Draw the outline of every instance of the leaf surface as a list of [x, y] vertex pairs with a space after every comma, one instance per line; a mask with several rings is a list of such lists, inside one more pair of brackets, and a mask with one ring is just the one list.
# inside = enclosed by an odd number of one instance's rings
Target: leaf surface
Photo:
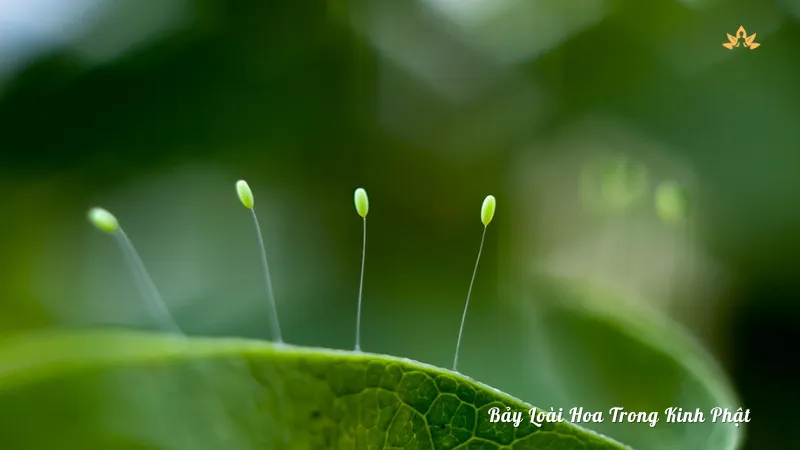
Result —
[[[0, 344], [0, 427], [4, 450], [29, 449], [227, 449], [323, 449], [346, 448], [463, 449], [616, 450], [627, 448], [615, 441], [569, 423], [545, 423], [540, 429], [529, 422], [528, 404], [460, 374], [406, 359], [363, 353], [275, 345], [262, 341], [227, 338], [190, 338], [131, 331], [93, 330], [56, 332], [6, 338]], [[489, 422], [489, 408], [524, 412], [521, 425]]]

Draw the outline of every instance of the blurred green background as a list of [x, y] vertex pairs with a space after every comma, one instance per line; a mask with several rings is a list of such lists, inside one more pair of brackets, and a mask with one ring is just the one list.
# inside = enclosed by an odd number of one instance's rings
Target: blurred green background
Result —
[[[800, 448], [798, 438], [787, 433], [800, 400], [789, 350], [797, 343], [800, 231], [800, 130], [799, 1], [767, 2], [712, 0], [457, 1], [453, 0], [257, 2], [209, 0], [5, 0], [0, 3], [0, 199], [4, 232], [0, 236], [0, 332], [51, 326], [113, 324], [147, 328], [151, 323], [113, 242], [86, 224], [85, 210], [98, 204], [115, 213], [137, 248], [179, 323], [191, 334], [270, 337], [254, 230], [247, 214], [235, 198], [234, 182], [245, 177], [253, 188], [267, 246], [285, 340], [298, 344], [350, 349], [353, 340], [362, 225], [352, 206], [353, 189], [364, 186], [370, 195], [362, 344], [365, 351], [385, 352], [448, 367], [481, 231], [477, 212], [489, 192], [498, 198], [497, 213], [487, 238], [460, 357], [465, 373], [481, 373], [482, 357], [512, 350], [503, 340], [505, 293], [534, 273], [578, 277], [631, 297], [641, 298], [688, 327], [724, 365], [754, 418], [748, 429], [748, 449]], [[581, 178], [621, 154], [646, 170], [649, 184], [675, 179], [689, 190], [692, 208], [687, 223], [675, 229], [657, 220], [650, 191], [629, 208], [610, 212], [587, 208], [586, 195], [603, 190], [602, 180]], [[721, 47], [740, 25], [757, 34], [758, 50]]]

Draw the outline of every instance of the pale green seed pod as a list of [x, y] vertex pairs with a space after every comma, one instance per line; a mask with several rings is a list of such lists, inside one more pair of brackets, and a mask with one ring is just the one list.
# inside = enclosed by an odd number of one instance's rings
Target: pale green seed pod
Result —
[[95, 207], [88, 211], [88, 219], [93, 225], [101, 231], [112, 234], [119, 230], [119, 224], [115, 216], [103, 208]]
[[253, 209], [254, 205], [254, 199], [253, 194], [247, 182], [243, 180], [239, 180], [236, 184], [236, 190], [239, 198], [241, 202], [245, 207], [249, 209]]
[[655, 193], [655, 208], [660, 219], [665, 222], [672, 225], [678, 224], [683, 222], [688, 218], [689, 212], [689, 198], [684, 188], [676, 182], [672, 181], [665, 181], [658, 186]]
[[357, 188], [354, 194], [354, 199], [355, 207], [357, 212], [362, 218], [366, 218], [369, 208], [369, 204], [368, 197], [366, 191], [362, 188]]
[[482, 205], [481, 212], [481, 220], [485, 227], [490, 223], [493, 218], [495, 211], [496, 205], [496, 201], [494, 196], [488, 195], [485, 199]]

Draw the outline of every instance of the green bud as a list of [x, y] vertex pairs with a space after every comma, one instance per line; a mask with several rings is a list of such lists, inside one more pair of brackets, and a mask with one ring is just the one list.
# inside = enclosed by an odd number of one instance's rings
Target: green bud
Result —
[[493, 218], [495, 211], [496, 205], [496, 201], [494, 196], [488, 195], [485, 199], [482, 205], [481, 212], [481, 220], [485, 227], [490, 223]]
[[245, 207], [249, 209], [253, 209], [254, 205], [254, 198], [251, 190], [247, 182], [243, 180], [239, 180], [236, 184], [236, 190], [239, 198], [241, 202]]
[[93, 225], [101, 231], [112, 234], [119, 230], [119, 224], [115, 216], [103, 208], [95, 207], [88, 211], [88, 219]]
[[354, 199], [355, 207], [357, 212], [362, 218], [366, 218], [369, 208], [369, 204], [368, 197], [366, 191], [362, 188], [357, 188], [354, 194]]

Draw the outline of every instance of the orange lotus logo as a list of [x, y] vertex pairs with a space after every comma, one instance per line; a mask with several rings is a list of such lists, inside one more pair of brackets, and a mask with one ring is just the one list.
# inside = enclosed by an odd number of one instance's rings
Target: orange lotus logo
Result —
[[753, 50], [761, 45], [761, 44], [754, 42], [756, 36], [756, 32], [748, 36], [746, 31], [744, 27], [740, 26], [735, 35], [727, 34], [728, 42], [722, 44], [725, 48], [730, 49], [737, 47], [745, 47]]

